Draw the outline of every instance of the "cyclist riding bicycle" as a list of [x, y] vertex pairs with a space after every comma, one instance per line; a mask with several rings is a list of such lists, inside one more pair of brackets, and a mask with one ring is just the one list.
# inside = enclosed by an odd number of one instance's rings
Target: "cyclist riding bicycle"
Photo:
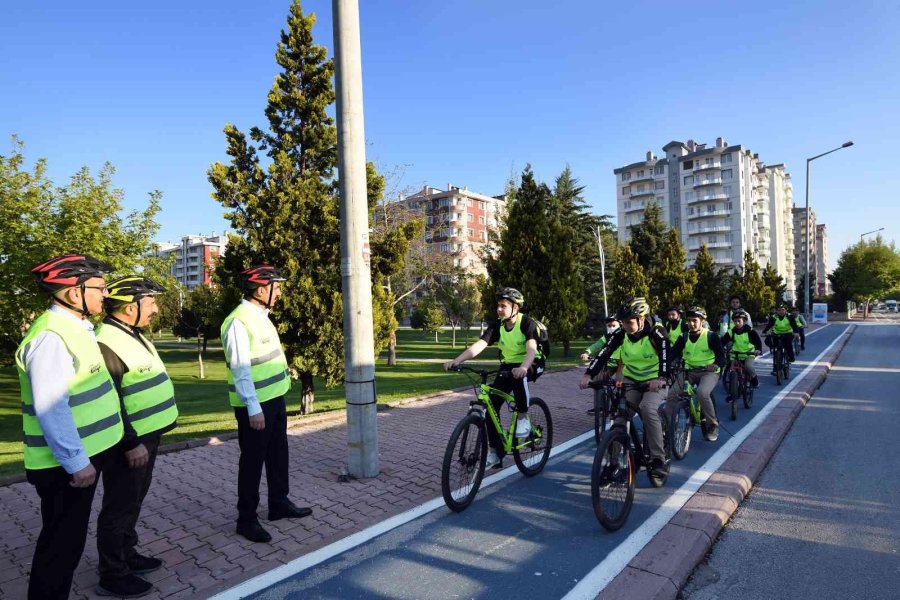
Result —
[[679, 338], [683, 337], [687, 334], [688, 330], [687, 324], [682, 317], [682, 310], [677, 306], [673, 306], [668, 309], [665, 326], [670, 343], [673, 347]]
[[751, 378], [751, 386], [755, 388], [760, 384], [754, 368], [755, 356], [762, 352], [762, 342], [758, 333], [746, 324], [749, 317], [746, 312], [741, 310], [735, 312], [733, 316], [735, 324], [735, 328], [722, 339], [723, 345], [730, 348], [729, 353], [729, 358], [744, 356], [743, 364], [745, 369]]
[[625, 399], [628, 406], [639, 411], [646, 431], [651, 461], [649, 472], [651, 477], [661, 482], [665, 480], [669, 470], [664, 446], [662, 424], [659, 413], [659, 408], [665, 398], [669, 363], [669, 341], [663, 326], [654, 324], [649, 317], [650, 309], [644, 298], [637, 297], [624, 304], [617, 313], [617, 317], [622, 324], [622, 328], [613, 333], [607, 344], [593, 360], [580, 381], [581, 389], [588, 388], [592, 379], [608, 362], [613, 353], [621, 348], [621, 358], [623, 381], [626, 387]]
[[729, 309], [720, 320], [719, 327], [719, 336], [722, 337], [733, 329], [735, 325], [734, 318], [734, 314], [738, 311], [743, 311], [746, 316], [746, 325], [752, 328], [753, 326], [752, 320], [749, 315], [742, 307], [742, 300], [740, 296], [736, 295], [732, 295], [729, 299]]
[[765, 338], [766, 344], [770, 349], [775, 347], [780, 343], [782, 348], [787, 354], [788, 361], [791, 363], [795, 362], [795, 358], [792, 340], [794, 334], [799, 333], [800, 329], [796, 321], [793, 316], [787, 314], [785, 305], [781, 304], [776, 308], [776, 313], [770, 316], [768, 322], [763, 330], [763, 334], [767, 334], [771, 329], [773, 333]]
[[793, 316], [799, 328], [800, 346], [801, 351], [805, 350], [805, 334], [804, 330], [807, 324], [804, 317], [800, 314], [799, 310], [796, 306], [791, 309], [791, 316]]
[[689, 331], [687, 336], [680, 338], [672, 354], [683, 356], [684, 372], [675, 374], [675, 383], [670, 390], [668, 400], [670, 407], [674, 405], [683, 388], [685, 376], [694, 387], [701, 407], [701, 420], [705, 422], [704, 433], [706, 441], [715, 442], [718, 438], [718, 424], [711, 395], [719, 379], [721, 371], [727, 363], [725, 352], [720, 339], [715, 333], [704, 327], [707, 317], [706, 311], [701, 307], [693, 306], [686, 309], [686, 314]]
[[[527, 438], [532, 429], [527, 417], [529, 398], [528, 382], [536, 380], [543, 372], [545, 358], [539, 350], [539, 333], [537, 321], [520, 312], [525, 300], [523, 295], [516, 289], [507, 287], [500, 290], [497, 295], [497, 309], [498, 321], [491, 325], [480, 338], [453, 360], [444, 363], [444, 369], [447, 370], [477, 356], [488, 346], [498, 344], [500, 351], [500, 370], [491, 386], [514, 396], [516, 412], [520, 415], [516, 425], [516, 438]], [[492, 427], [487, 427], [490, 450], [487, 457], [486, 468], [502, 466], [504, 451], [498, 432]], [[502, 398], [492, 396], [491, 401], [497, 412], [504, 402]]]
[[[582, 362], [586, 362], [595, 357], [599, 352], [607, 343], [612, 334], [620, 328], [619, 322], [614, 314], [606, 317], [605, 321], [606, 325], [606, 333], [602, 336], [581, 354], [580, 358]], [[595, 379], [597, 381], [602, 381], [613, 377], [617, 372], [621, 355], [621, 348], [612, 354], [605, 367], [600, 371]], [[587, 410], [588, 414], [593, 414], [595, 410], [594, 407]]]

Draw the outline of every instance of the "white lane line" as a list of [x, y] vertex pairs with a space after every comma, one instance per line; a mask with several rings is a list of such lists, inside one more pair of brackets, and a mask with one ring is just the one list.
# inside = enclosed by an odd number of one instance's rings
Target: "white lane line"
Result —
[[[333, 557], [363, 544], [374, 538], [445, 506], [443, 498], [438, 497], [405, 512], [375, 524], [361, 531], [344, 538], [274, 569], [212, 596], [210, 600], [235, 600], [249, 596], [280, 581], [317, 565]], [[551, 449], [551, 458], [564, 452], [594, 437], [592, 429]], [[484, 479], [481, 486], [482, 489], [500, 482], [517, 473], [518, 469], [514, 466], [510, 466]], [[828, 327], [827, 324], [807, 334], [812, 335]]]
[[741, 429], [727, 442], [677, 490], [673, 492], [655, 512], [617, 547], [609, 551], [606, 558], [593, 569], [574, 587], [561, 600], [593, 600], [630, 562], [647, 543], [657, 534], [708, 479], [736, 450], [739, 446], [765, 419], [778, 404], [849, 330], [849, 324], [820, 355], [762, 408], [752, 420]]
[[[363, 544], [374, 538], [436, 510], [446, 506], [442, 497], [438, 497], [405, 512], [375, 524], [363, 530], [260, 575], [211, 597], [211, 600], [235, 600], [243, 598], [317, 565], [333, 557]], [[552, 457], [565, 452], [581, 443], [593, 438], [593, 429], [550, 449]], [[499, 471], [483, 480], [481, 489], [498, 483], [520, 472], [514, 465]]]

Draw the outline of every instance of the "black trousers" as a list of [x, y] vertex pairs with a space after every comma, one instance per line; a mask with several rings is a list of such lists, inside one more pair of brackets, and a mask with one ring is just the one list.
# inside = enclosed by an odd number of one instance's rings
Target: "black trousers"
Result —
[[263, 466], [265, 465], [268, 488], [268, 502], [269, 510], [281, 508], [288, 503], [289, 484], [288, 473], [288, 449], [286, 429], [286, 409], [284, 396], [260, 403], [265, 420], [265, 429], [256, 431], [250, 427], [247, 409], [243, 407], [234, 409], [238, 425], [238, 439], [241, 452], [238, 477], [238, 523], [256, 522], [259, 502], [259, 488]]
[[779, 334], [774, 334], [774, 333], [767, 337], [766, 342], [767, 346], [773, 349], [778, 347], [782, 348], [790, 362], [794, 362], [796, 358], [794, 354], [793, 341], [793, 333]]
[[129, 468], [124, 450], [116, 448], [103, 472], [104, 495], [97, 525], [97, 542], [99, 558], [99, 571], [101, 582], [113, 580], [126, 575], [130, 572], [127, 562], [137, 554], [136, 547], [138, 539], [135, 527], [138, 520], [142, 504], [151, 484], [153, 471], [159, 447], [160, 436], [154, 436], [143, 442], [149, 454], [148, 462], [144, 467], [133, 469]]
[[[29, 580], [28, 600], [66, 600], [69, 596], [73, 578], [85, 546], [92, 503], [96, 489], [96, 483], [88, 488], [75, 488], [70, 485], [72, 478], [62, 467], [26, 471], [27, 480], [35, 487], [41, 502], [42, 528], [36, 543]], [[90, 458], [91, 462], [98, 473], [98, 480], [113, 451], [109, 449]]]
[[[527, 414], [530, 397], [528, 387], [528, 381], [533, 381], [538, 377], [533, 364], [524, 379], [514, 379], [511, 373], [512, 368], [518, 367], [518, 364], [502, 364], [496, 378], [490, 386], [512, 395], [515, 400], [515, 408], [520, 418]], [[489, 446], [495, 450], [500, 458], [505, 455], [500, 436], [491, 423], [487, 427]], [[503, 398], [492, 395], [491, 402], [498, 415], [502, 417], [501, 409], [506, 402]], [[514, 427], [515, 423], [509, 426]]]

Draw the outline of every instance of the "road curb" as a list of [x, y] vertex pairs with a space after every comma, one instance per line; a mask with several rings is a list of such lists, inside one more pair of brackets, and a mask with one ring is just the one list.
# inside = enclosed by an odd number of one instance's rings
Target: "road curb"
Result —
[[723, 528], [746, 496], [813, 394], [822, 384], [855, 330], [856, 325], [851, 324], [838, 343], [798, 383], [779, 403], [765, 420], [737, 449], [678, 512], [630, 562], [597, 597], [598, 600], [674, 600], [695, 568], [705, 557]]

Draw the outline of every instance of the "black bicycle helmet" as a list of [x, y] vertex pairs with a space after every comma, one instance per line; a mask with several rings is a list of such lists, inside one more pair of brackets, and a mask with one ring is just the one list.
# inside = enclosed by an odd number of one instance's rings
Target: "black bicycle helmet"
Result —
[[686, 313], [685, 313], [688, 318], [693, 317], [699, 318], [705, 320], [707, 319], [707, 314], [704, 308], [697, 306], [692, 306], [687, 308]]
[[146, 296], [151, 296], [160, 294], [166, 292], [165, 288], [148, 278], [137, 276], [127, 276], [115, 280], [107, 285], [109, 292], [109, 296], [104, 300], [105, 306], [109, 309], [135, 302]]
[[740, 318], [745, 320], [745, 321], [749, 320], [749, 316], [747, 312], [741, 309], [739, 309], [734, 312], [732, 316], [735, 320]]
[[50, 259], [34, 267], [31, 271], [39, 288], [46, 293], [54, 294], [58, 291], [74, 287], [81, 287], [81, 307], [76, 306], [61, 298], [54, 295], [53, 300], [83, 315], [89, 315], [85, 294], [85, 282], [90, 279], [100, 277], [113, 270], [111, 266], [86, 254], [68, 253]]
[[646, 301], [643, 297], [635, 297], [622, 305], [616, 315], [617, 320], [621, 321], [625, 319], [632, 318], [645, 317], [650, 314], [650, 308]]
[[63, 289], [79, 286], [91, 278], [100, 277], [113, 270], [111, 266], [86, 254], [68, 253], [50, 259], [34, 267], [31, 271], [39, 288], [43, 291], [53, 293]]
[[605, 323], [608, 324], [612, 322], [618, 322], [618, 319], [619, 320], [615, 314], [611, 314], [605, 318]]
[[500, 290], [497, 294], [497, 301], [505, 299], [521, 307], [524, 305], [524, 296], [516, 288], [506, 287]]
[[679, 313], [679, 315], [683, 312], [679, 306], [670, 306], [667, 310], [666, 312], [675, 312]]

